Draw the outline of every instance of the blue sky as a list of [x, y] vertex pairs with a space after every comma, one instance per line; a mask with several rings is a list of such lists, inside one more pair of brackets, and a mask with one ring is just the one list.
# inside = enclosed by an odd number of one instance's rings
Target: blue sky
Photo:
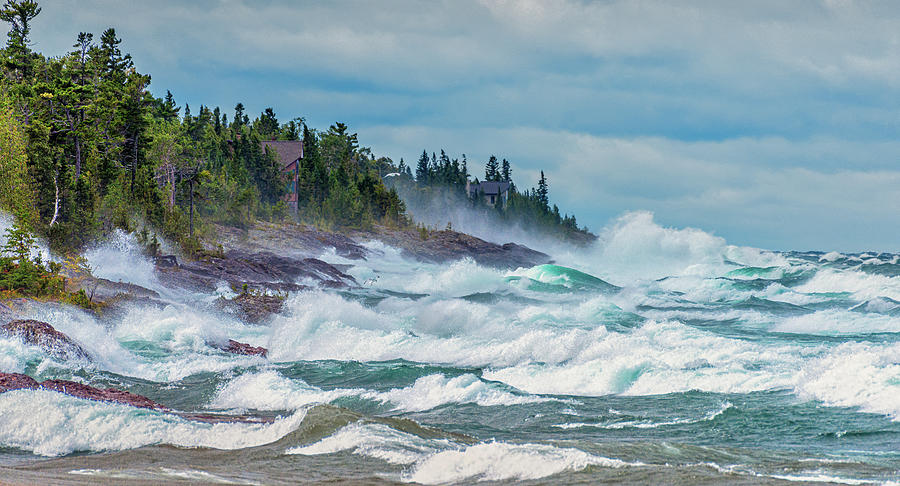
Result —
[[68, 50], [80, 30], [98, 33], [113, 25], [141, 71], [153, 74], [152, 91], [161, 96], [169, 88], [181, 104], [221, 106], [230, 114], [239, 100], [254, 114], [271, 105], [282, 120], [303, 115], [313, 127], [324, 128], [336, 121], [345, 121], [376, 154], [412, 160], [424, 149], [465, 155], [479, 172], [490, 154], [510, 159], [519, 186], [533, 186], [542, 168], [549, 176], [552, 199], [594, 230], [629, 210], [651, 210], [661, 225], [698, 228], [725, 237], [730, 243], [775, 249], [900, 250], [900, 3], [838, 0], [756, 1], [573, 0], [342, 1], [321, 2], [214, 0], [191, 1], [45, 0], [32, 34], [34, 48], [52, 56]]

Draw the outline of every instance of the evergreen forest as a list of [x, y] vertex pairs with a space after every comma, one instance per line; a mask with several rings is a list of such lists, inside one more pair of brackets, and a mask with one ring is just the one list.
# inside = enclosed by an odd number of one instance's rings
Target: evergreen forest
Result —
[[[330, 230], [367, 229], [377, 226], [408, 228], [413, 222], [394, 184], [384, 185], [384, 175], [398, 175], [423, 198], [440, 187], [463, 195], [470, 176], [465, 162], [423, 153], [413, 175], [410, 167], [386, 157], [375, 157], [346, 124], [337, 122], [322, 130], [309, 127], [302, 116], [280, 121], [272, 107], [257, 115], [248, 114], [240, 101], [232, 108], [180, 105], [170, 90], [158, 98], [150, 91], [151, 75], [139, 72], [113, 27], [98, 34], [82, 32], [73, 38], [71, 50], [50, 58], [32, 49], [31, 30], [42, 9], [35, 0], [7, 0], [0, 10], [0, 18], [10, 30], [0, 58], [0, 210], [16, 215], [16, 228], [46, 238], [52, 250], [65, 255], [116, 229], [137, 233], [153, 248], [158, 237], [177, 245], [187, 256], [199, 254], [204, 239], [214, 240], [215, 223], [248, 229], [258, 220], [303, 222]], [[564, 237], [589, 234], [548, 200], [548, 184], [543, 174], [538, 188], [520, 191], [513, 185], [507, 206], [496, 210], [498, 218], [527, 222]], [[263, 140], [303, 141], [304, 155], [298, 177], [298, 211], [294, 215], [282, 198], [289, 189], [275, 156], [262, 149]], [[509, 161], [489, 158], [483, 180], [512, 182]]]

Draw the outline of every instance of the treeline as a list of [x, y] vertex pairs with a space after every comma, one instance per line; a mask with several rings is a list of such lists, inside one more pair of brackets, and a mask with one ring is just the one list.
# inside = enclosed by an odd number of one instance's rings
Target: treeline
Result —
[[288, 189], [279, 161], [260, 146], [263, 140], [302, 140], [306, 155], [300, 175], [299, 218], [328, 227], [365, 227], [374, 223], [408, 225], [405, 207], [396, 193], [384, 187], [379, 172], [391, 163], [373, 158], [370, 150], [359, 146], [357, 136], [340, 122], [321, 132], [307, 126], [301, 117], [280, 123], [271, 107], [251, 120], [239, 102], [230, 117], [218, 107], [201, 106], [193, 113], [188, 105], [180, 108], [171, 92], [159, 99], [149, 92], [150, 76], [138, 72], [112, 27], [103, 32], [97, 41], [92, 33], [81, 32], [74, 41], [72, 50], [58, 57], [47, 57], [30, 49], [30, 26], [42, 10], [34, 0], [8, 0], [0, 10], [0, 19], [10, 24], [6, 47], [0, 53], [0, 193], [0, 208], [13, 212], [38, 233], [47, 237], [53, 250], [73, 250], [114, 228], [160, 234], [191, 252], [199, 248], [199, 234], [210, 231], [209, 223], [247, 226], [257, 219], [279, 220], [291, 216], [283, 199]]
[[395, 185], [412, 207], [425, 207], [434, 206], [433, 201], [440, 201], [439, 204], [466, 204], [486, 218], [496, 218], [501, 222], [517, 225], [525, 229], [533, 229], [546, 234], [579, 243], [594, 241], [595, 237], [587, 228], [578, 226], [575, 215], [562, 214], [556, 204], [551, 204], [549, 194], [549, 183], [543, 171], [536, 187], [520, 190], [513, 180], [511, 164], [506, 158], [500, 160], [492, 154], [484, 166], [484, 182], [506, 182], [510, 184], [507, 203], [489, 207], [480, 197], [470, 198], [466, 190], [466, 183], [477, 184], [482, 181], [469, 172], [467, 159], [464, 153], [461, 159], [450, 158], [442, 148], [439, 155], [433, 152], [430, 157], [425, 149], [417, 160], [414, 170], [401, 159], [396, 169]]

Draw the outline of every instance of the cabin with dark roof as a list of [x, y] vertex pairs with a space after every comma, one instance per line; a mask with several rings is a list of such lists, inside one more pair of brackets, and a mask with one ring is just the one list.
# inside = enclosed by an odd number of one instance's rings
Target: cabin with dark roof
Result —
[[499, 203], [501, 208], [505, 208], [508, 200], [509, 191], [511, 186], [511, 182], [504, 182], [494, 181], [482, 182], [477, 184], [467, 181], [466, 187], [467, 193], [470, 199], [481, 198], [486, 205], [494, 207]]
[[285, 180], [287, 193], [283, 198], [293, 212], [298, 211], [299, 189], [299, 174], [301, 162], [303, 155], [303, 141], [261, 141], [261, 147], [263, 152], [273, 154], [278, 162]]

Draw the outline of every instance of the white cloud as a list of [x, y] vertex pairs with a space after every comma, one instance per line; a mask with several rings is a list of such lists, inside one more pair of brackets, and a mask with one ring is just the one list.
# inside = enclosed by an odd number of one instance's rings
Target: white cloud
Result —
[[900, 239], [884, 228], [897, 227], [897, 172], [900, 99], [900, 6], [897, 2], [824, 0], [731, 2], [644, 0], [495, 0], [294, 2], [286, 0], [203, 0], [197, 1], [41, 0], [44, 11], [34, 24], [35, 46], [49, 55], [66, 52], [80, 29], [98, 33], [113, 24], [143, 71], [153, 74], [153, 90], [171, 89], [178, 100], [230, 108], [240, 100], [254, 113], [272, 105], [283, 119], [303, 115], [320, 128], [340, 119], [359, 132], [362, 143], [396, 159], [416, 157], [423, 148], [467, 153], [477, 171], [491, 152], [510, 159], [525, 186], [535, 183], [540, 168], [548, 170], [555, 198], [594, 228], [626, 209], [651, 209], [667, 224], [702, 226], [742, 243], [777, 247], [898, 248]]
[[[470, 170], [479, 176], [490, 153], [512, 160], [515, 179], [524, 187], [535, 185], [540, 168], [546, 170], [551, 186], [551, 195], [564, 211], [574, 211], [582, 222], [596, 229], [624, 211], [639, 209], [651, 210], [666, 224], [703, 227], [738, 243], [778, 249], [900, 250], [897, 233], [884, 228], [900, 227], [900, 189], [900, 170], [893, 163], [893, 155], [900, 152], [900, 142], [867, 143], [828, 138], [793, 141], [777, 138], [744, 138], [713, 142], [689, 142], [656, 137], [622, 138], [524, 128], [473, 130], [433, 130], [427, 127], [375, 126], [362, 129], [364, 144], [372, 140], [377, 153], [405, 154], [409, 161], [424, 149], [437, 150], [441, 147], [467, 152]], [[763, 159], [774, 159], [776, 163], [759, 163]], [[513, 148], [506, 151], [495, 151], [497, 147]]]

